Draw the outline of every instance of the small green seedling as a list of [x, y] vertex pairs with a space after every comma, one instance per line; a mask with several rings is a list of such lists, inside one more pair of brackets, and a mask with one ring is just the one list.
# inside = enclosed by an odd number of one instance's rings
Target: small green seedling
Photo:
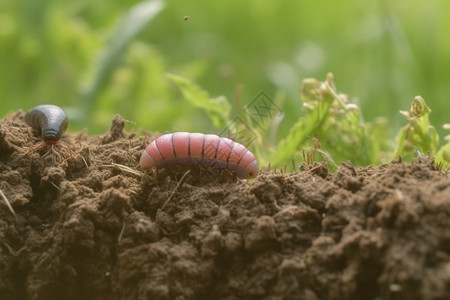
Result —
[[[329, 162], [329, 166], [333, 168], [333, 160], [340, 162], [346, 160], [350, 160], [357, 165], [369, 164], [376, 160], [376, 148], [372, 144], [373, 135], [368, 125], [363, 122], [359, 108], [356, 104], [350, 102], [345, 94], [338, 93], [333, 80], [333, 76], [330, 72], [323, 83], [315, 79], [306, 79], [302, 82], [300, 94], [305, 114], [292, 126], [288, 135], [279, 143], [278, 148], [270, 160], [272, 165], [279, 166], [285, 162], [301, 156], [302, 150], [310, 147], [312, 140], [317, 139], [322, 146], [314, 151], [323, 154], [318, 156], [320, 160], [325, 160]], [[313, 158], [309, 153], [308, 160]]]
[[401, 129], [397, 137], [397, 145], [395, 153], [395, 158], [402, 156], [406, 161], [410, 161], [416, 157], [418, 152], [429, 156], [435, 156], [439, 139], [438, 134], [435, 128], [429, 123], [429, 114], [431, 113], [431, 109], [427, 106], [424, 99], [417, 95], [411, 105], [410, 111], [400, 111], [401, 114], [409, 121], [408, 124]]

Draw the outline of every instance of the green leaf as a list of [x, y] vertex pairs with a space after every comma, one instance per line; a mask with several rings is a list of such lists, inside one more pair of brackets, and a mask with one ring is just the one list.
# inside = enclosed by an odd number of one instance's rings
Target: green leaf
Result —
[[230, 119], [229, 118], [231, 107], [227, 100], [225, 96], [221, 96], [214, 98], [210, 98], [207, 92], [202, 89], [197, 85], [187, 79], [177, 75], [173, 74], [167, 74], [166, 76], [182, 91], [184, 98], [196, 107], [203, 109], [208, 117], [212, 122], [215, 127], [222, 127], [226, 126]]
[[[436, 163], [446, 169], [450, 162], [450, 134], [443, 138], [448, 142], [440, 148], [436, 155]], [[444, 124], [443, 127], [446, 130], [450, 130], [450, 124]]]

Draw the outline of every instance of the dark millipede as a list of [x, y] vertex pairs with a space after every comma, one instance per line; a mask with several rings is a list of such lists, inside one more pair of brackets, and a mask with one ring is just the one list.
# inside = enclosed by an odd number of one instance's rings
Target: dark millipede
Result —
[[68, 119], [66, 114], [60, 107], [53, 105], [39, 105], [29, 110], [25, 115], [25, 121], [26, 123], [40, 132], [42, 137], [43, 141], [47, 143], [54, 143], [58, 141], [63, 133], [67, 129], [68, 123]]

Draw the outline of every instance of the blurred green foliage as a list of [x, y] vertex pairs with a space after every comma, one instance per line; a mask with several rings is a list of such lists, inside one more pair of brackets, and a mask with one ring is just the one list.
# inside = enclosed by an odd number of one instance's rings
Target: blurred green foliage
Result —
[[[348, 100], [347, 95], [338, 93], [331, 72], [323, 83], [313, 78], [303, 80], [300, 92], [305, 114], [292, 126], [288, 135], [279, 144], [269, 161], [276, 166], [296, 157], [300, 151], [307, 149], [311, 144], [315, 150], [320, 149], [320, 154], [327, 154], [322, 158], [339, 162], [349, 160], [358, 165], [365, 165], [379, 163], [383, 159], [377, 150], [381, 147], [374, 148], [373, 144], [380, 145], [384, 138], [373, 134], [370, 130], [370, 125], [363, 122], [361, 117], [359, 108]], [[314, 161], [313, 157], [308, 157], [305, 161]]]
[[[284, 118], [276, 131], [276, 140], [283, 140], [305, 110], [299, 98], [300, 83], [307, 77], [322, 78], [329, 72], [333, 72], [337, 87], [349, 94], [352, 103], [357, 103], [367, 123], [388, 122], [389, 127], [398, 129], [405, 124], [398, 111], [407, 107], [414, 96], [421, 94], [433, 111], [431, 121], [442, 136], [442, 124], [448, 123], [450, 52], [450, 42], [448, 38], [450, 2], [443, 0], [417, 1], [398, 0], [338, 1], [325, 0], [309, 1], [262, 1], [250, 0], [237, 3], [229, 1], [169, 0], [160, 2], [164, 8], [158, 13], [137, 16], [130, 13], [138, 7], [151, 4], [147, 1], [127, 0], [68, 1], [60, 0], [0, 0], [0, 111], [2, 115], [21, 108], [25, 110], [38, 104], [51, 103], [63, 106], [70, 116], [70, 130], [87, 127], [89, 134], [102, 133], [107, 129], [114, 114], [119, 113], [136, 123], [135, 129], [154, 131], [186, 131], [219, 132], [205, 112], [186, 98], [167, 73], [172, 73], [197, 83], [214, 98], [225, 96], [232, 108], [231, 119], [240, 113], [236, 103], [248, 104], [263, 90], [283, 108]], [[386, 138], [392, 140], [397, 129]], [[379, 115], [387, 118], [380, 122]]]

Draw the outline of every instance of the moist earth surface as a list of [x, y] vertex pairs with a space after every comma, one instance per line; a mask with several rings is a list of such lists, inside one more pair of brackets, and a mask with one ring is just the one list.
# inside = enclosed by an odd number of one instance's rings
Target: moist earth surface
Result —
[[19, 111], [0, 121], [0, 188], [11, 207], [0, 197], [0, 299], [324, 299], [450, 299], [450, 177], [435, 167], [433, 159], [423, 157], [410, 164], [398, 160], [385, 165], [356, 168], [349, 163], [342, 163], [332, 175], [323, 162], [301, 167], [298, 172], [285, 174], [279, 170], [262, 170], [256, 180], [248, 181], [238, 179], [227, 171], [203, 168], [143, 172], [139, 167], [139, 157], [147, 145], [158, 135], [146, 134], [138, 136], [124, 129], [125, 120], [116, 115], [109, 131], [102, 136], [88, 136], [83, 132], [65, 134], [62, 139], [67, 146], [55, 146], [56, 154], [43, 147], [34, 147], [39, 141], [38, 134], [23, 122], [23, 112]]

